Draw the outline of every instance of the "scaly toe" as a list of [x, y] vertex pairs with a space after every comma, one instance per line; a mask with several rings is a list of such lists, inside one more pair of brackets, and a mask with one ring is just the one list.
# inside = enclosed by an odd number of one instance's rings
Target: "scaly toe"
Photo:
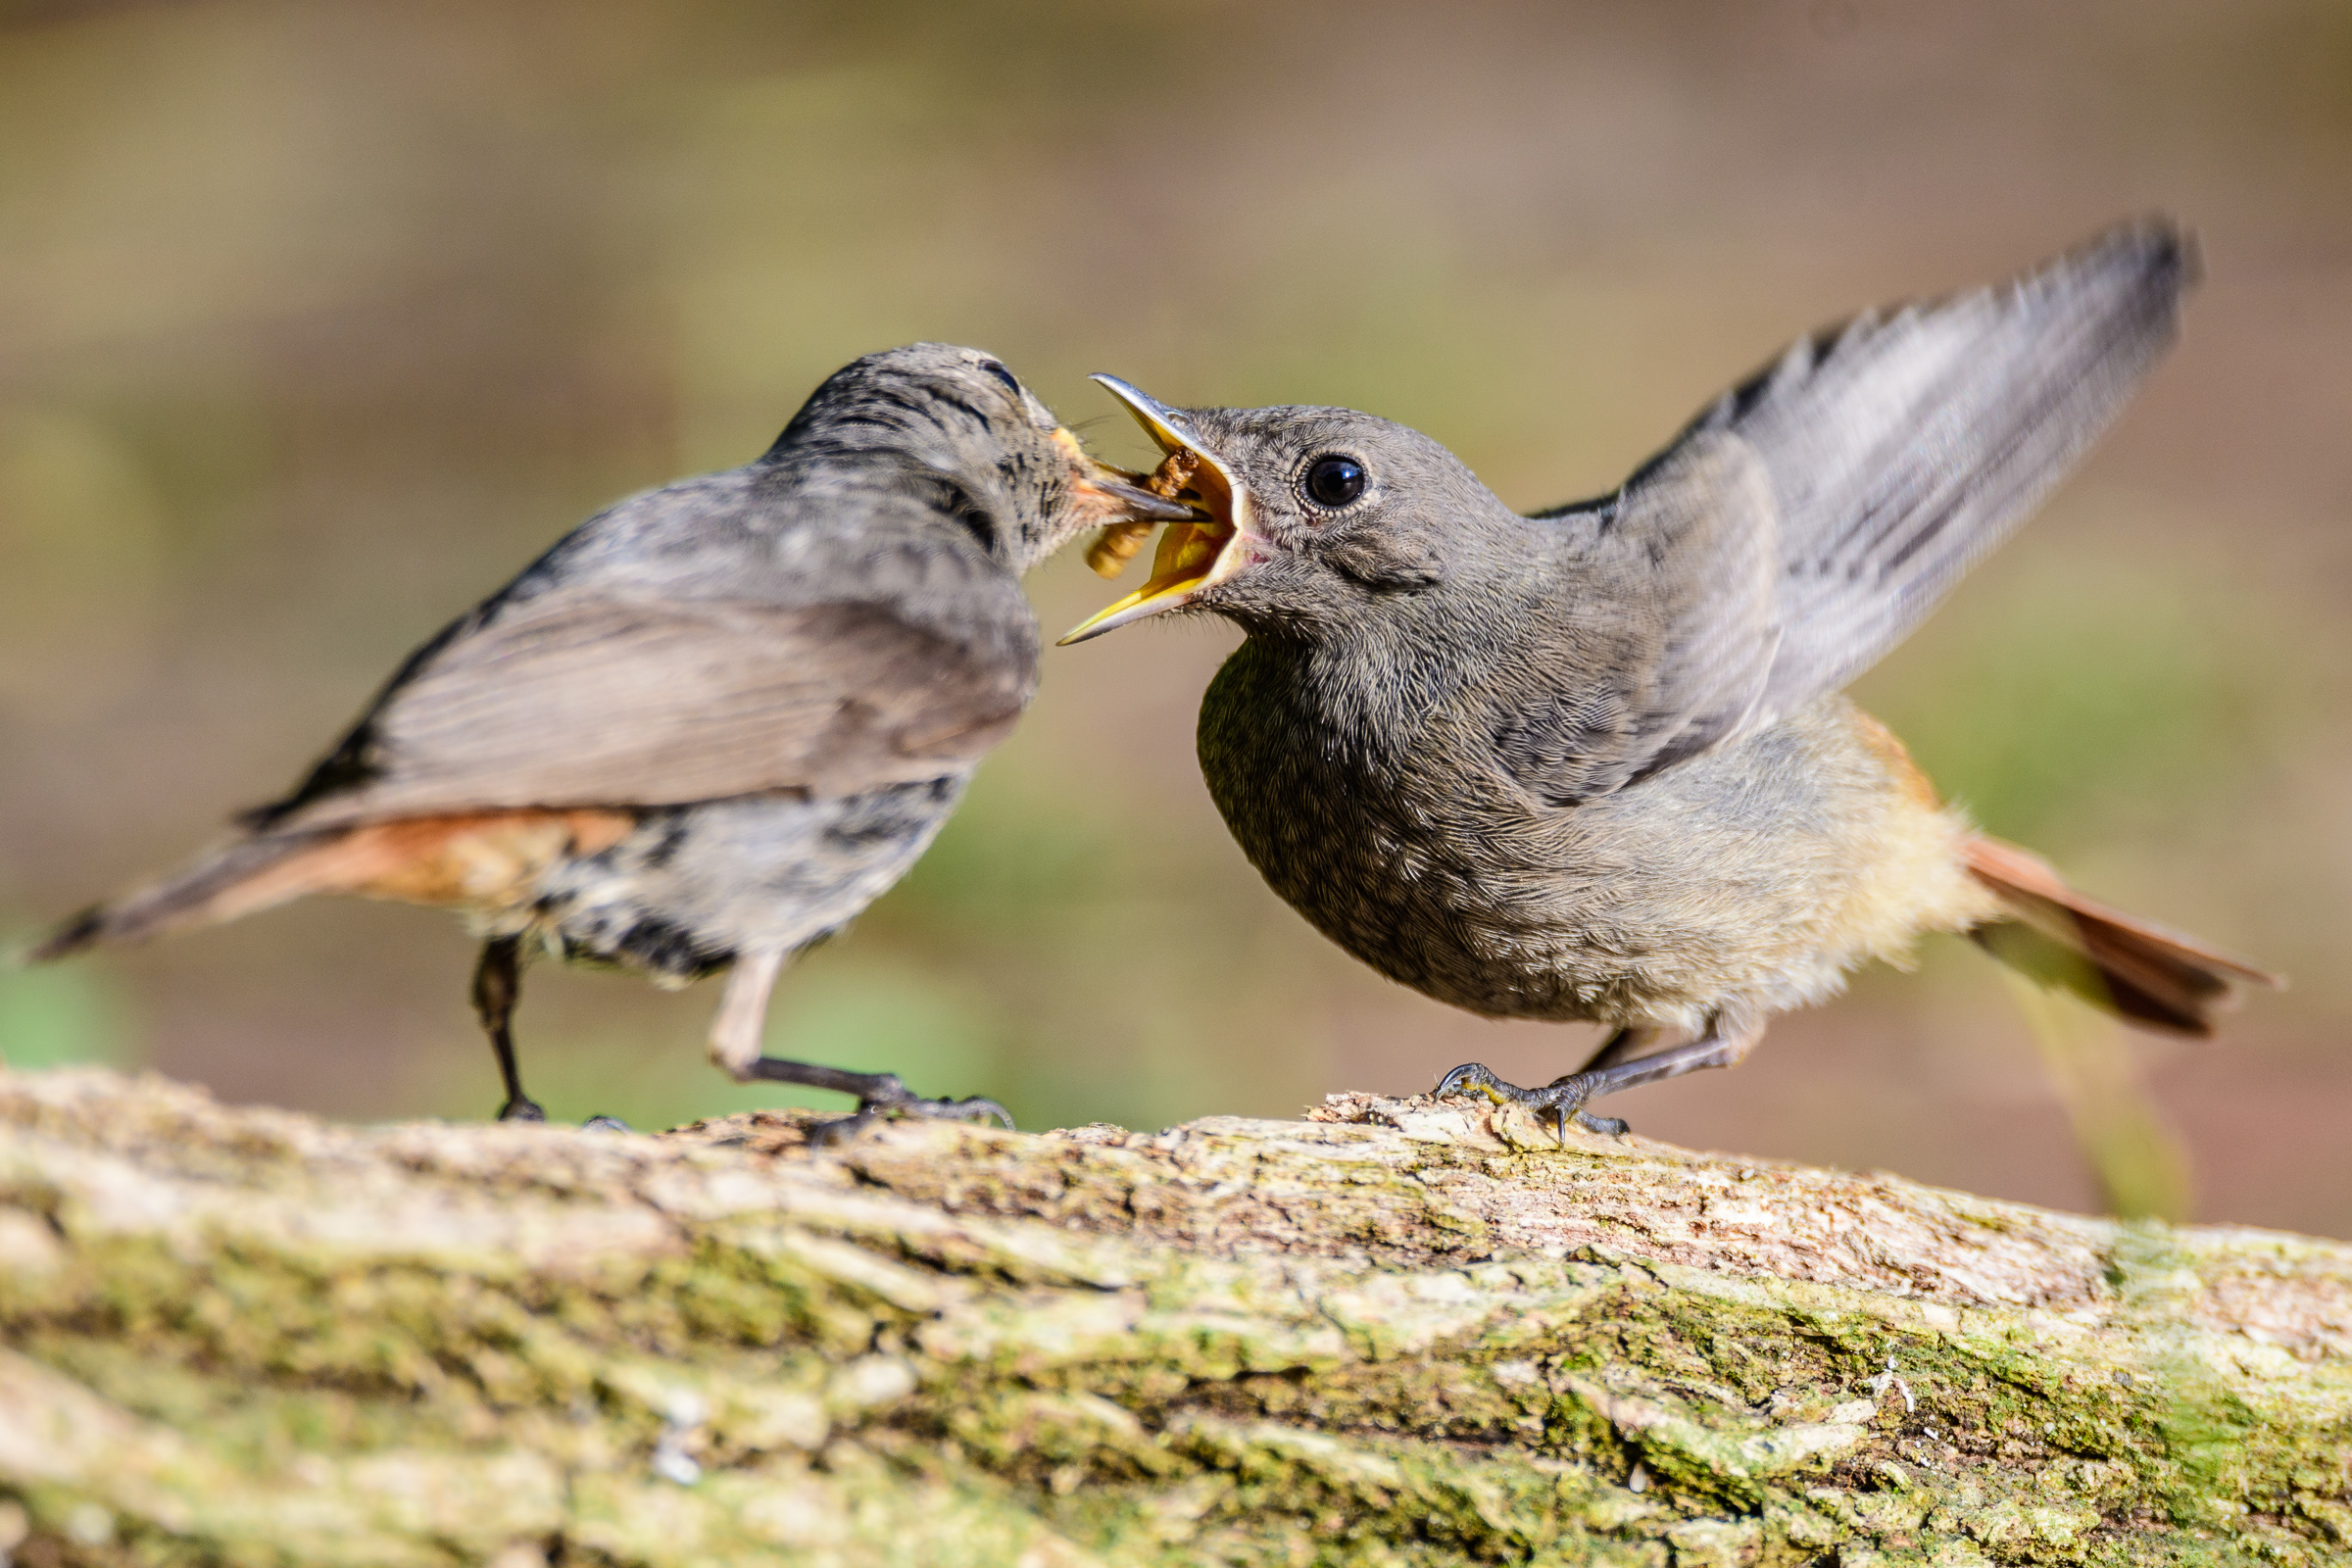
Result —
[[980, 1123], [993, 1120], [1008, 1130], [1018, 1130], [1008, 1111], [995, 1101], [976, 1096], [956, 1101], [926, 1099], [909, 1094], [895, 1075], [878, 1075], [879, 1082], [862, 1097], [858, 1110], [852, 1115], [811, 1127], [809, 1134], [811, 1146], [826, 1147], [846, 1142], [876, 1123], [903, 1116]]
[[915, 1114], [965, 1121], [978, 1124], [993, 1120], [1007, 1131], [1017, 1131], [1017, 1125], [1007, 1109], [995, 1101], [981, 1097], [968, 1097], [957, 1102], [932, 1101], [916, 1102]]
[[1624, 1136], [1630, 1129], [1622, 1119], [1590, 1114], [1583, 1108], [1596, 1085], [1600, 1074], [1577, 1072], [1564, 1074], [1540, 1089], [1528, 1089], [1506, 1082], [1482, 1063], [1468, 1063], [1452, 1069], [1438, 1083], [1435, 1098], [1479, 1094], [1497, 1103], [1517, 1103], [1542, 1113], [1564, 1144], [1570, 1119], [1588, 1132], [1610, 1137]]
[[1010, 1113], [997, 1102], [978, 1096], [956, 1101], [924, 1099], [906, 1094], [903, 1090], [898, 1098], [866, 1101], [860, 1107], [860, 1115], [918, 1117], [928, 1119], [956, 1120], [979, 1123], [993, 1119], [1008, 1130], [1017, 1130]]
[[1445, 1074], [1434, 1091], [1434, 1098], [1441, 1099], [1471, 1095], [1481, 1095], [1497, 1102], [1516, 1099], [1529, 1093], [1501, 1079], [1483, 1063], [1472, 1062], [1459, 1065]]

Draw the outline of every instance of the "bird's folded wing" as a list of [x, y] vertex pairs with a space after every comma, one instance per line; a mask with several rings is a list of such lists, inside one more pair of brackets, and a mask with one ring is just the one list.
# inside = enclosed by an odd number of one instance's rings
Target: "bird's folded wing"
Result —
[[[2191, 245], [2176, 228], [2153, 221], [2121, 228], [2017, 280], [1949, 299], [1868, 315], [1803, 341], [1715, 403], [1607, 502], [1591, 510], [1593, 584], [1625, 608], [1628, 658], [1656, 660], [1635, 682], [1614, 756], [1586, 762], [1594, 783], [1634, 781], [1696, 751], [1752, 733], [1861, 673], [1920, 621], [1968, 568], [2000, 542], [2080, 458], [2177, 336], [2179, 300], [2195, 275]], [[1714, 536], [1739, 525], [1756, 529], [1774, 569], [1757, 574], [1751, 555]], [[1718, 513], [1712, 529], [1691, 519]]]
[[530, 806], [661, 806], [789, 789], [829, 796], [940, 776], [974, 761], [1006, 734], [1035, 688], [1038, 639], [1024, 601], [1008, 585], [1005, 605], [973, 619], [963, 636], [912, 624], [882, 603], [844, 602], [793, 607], [721, 600], [660, 602], [568, 588], [502, 608], [484, 624], [461, 626], [418, 657], [294, 798], [259, 817], [270, 826], [312, 827], [446, 811]]
[[1520, 682], [1518, 705], [1496, 731], [1497, 755], [1523, 785], [1553, 804], [1566, 805], [1606, 794], [1746, 729], [1760, 701], [1782, 634], [1773, 590], [1781, 555], [1769, 474], [1755, 451], [1736, 436], [1704, 432], [1681, 443], [1654, 466], [1649, 482], [1623, 495], [1612, 510], [1579, 517], [1567, 612], [1548, 628], [1554, 639], [1537, 658], [1538, 667], [1576, 675], [1538, 683], [1543, 695], [1530, 702]]

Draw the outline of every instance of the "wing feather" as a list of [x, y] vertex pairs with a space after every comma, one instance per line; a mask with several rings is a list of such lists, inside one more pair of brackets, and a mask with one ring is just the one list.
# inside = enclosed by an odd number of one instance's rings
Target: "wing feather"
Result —
[[[1801, 341], [1713, 404], [1607, 501], [1537, 515], [1592, 525], [1578, 575], [1624, 610], [1625, 638], [1616, 662], [1643, 670], [1646, 683], [1605, 751], [1586, 753], [1554, 798], [1570, 799], [1636, 780], [1695, 752], [1751, 734], [1859, 674], [1910, 632], [1977, 561], [2004, 540], [2102, 432], [2177, 336], [2180, 300], [2196, 275], [2193, 246], [2175, 226], [2155, 220], [2120, 228], [2010, 284], [1863, 317]], [[1750, 530], [1746, 549], [1729, 534]]]
[[528, 806], [661, 806], [789, 789], [826, 796], [934, 777], [973, 762], [1006, 734], [1034, 691], [1038, 649], [1033, 617], [1009, 582], [999, 614], [978, 617], [965, 637], [913, 623], [886, 603], [840, 602], [786, 606], [755, 601], [638, 599], [592, 586], [547, 591], [429, 648], [270, 825], [312, 827], [444, 811]]

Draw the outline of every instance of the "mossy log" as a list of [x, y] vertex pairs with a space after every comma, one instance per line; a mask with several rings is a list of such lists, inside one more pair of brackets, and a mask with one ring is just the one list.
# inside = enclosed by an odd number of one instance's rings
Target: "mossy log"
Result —
[[1098, 1127], [1039, 1136], [903, 1122], [812, 1150], [806, 1115], [754, 1113], [655, 1138], [521, 1126], [349, 1126], [218, 1103], [168, 1082], [75, 1072], [0, 1077], [0, 1529], [18, 1564], [973, 1564], [2320, 1562], [2352, 1560], [2352, 1247], [2237, 1229], [2129, 1227], [1864, 1176], [1549, 1133], [1480, 1104], [1343, 1097], [1301, 1123], [1215, 1118], [1150, 1135]]

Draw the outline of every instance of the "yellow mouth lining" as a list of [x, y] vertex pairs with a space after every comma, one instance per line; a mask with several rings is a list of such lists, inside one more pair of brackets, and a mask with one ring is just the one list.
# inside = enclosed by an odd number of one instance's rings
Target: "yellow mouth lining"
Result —
[[[1152, 576], [1140, 589], [1101, 611], [1060, 639], [1061, 646], [1087, 640], [1137, 619], [1177, 608], [1229, 574], [1239, 564], [1240, 553], [1232, 548], [1243, 532], [1239, 514], [1243, 500], [1227, 470], [1168, 410], [1136, 389], [1109, 376], [1096, 377], [1125, 405], [1167, 457], [1141, 484], [1152, 493], [1196, 507], [1204, 514], [1191, 521], [1169, 521], [1155, 551]], [[1113, 545], [1108, 531], [1088, 557], [1098, 571], [1110, 576], [1134, 550], [1134, 544]], [[1099, 556], [1110, 559], [1108, 572]]]

